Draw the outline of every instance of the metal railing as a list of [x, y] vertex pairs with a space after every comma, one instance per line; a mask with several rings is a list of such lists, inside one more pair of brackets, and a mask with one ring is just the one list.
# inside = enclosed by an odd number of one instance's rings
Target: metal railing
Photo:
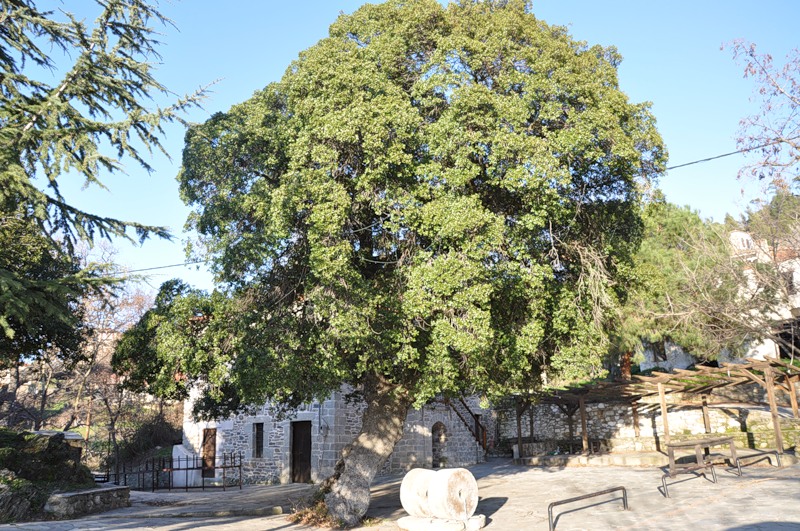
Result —
[[550, 503], [548, 507], [549, 529], [550, 531], [554, 531], [554, 525], [552, 511], [554, 506], [565, 504], [611, 493], [617, 491], [621, 490], [623, 494], [623, 504], [624, 510], [628, 510], [627, 492], [624, 486], [620, 486], [600, 491], [591, 493], [571, 498]]
[[768, 455], [774, 455], [776, 459], [778, 468], [782, 467], [781, 457], [781, 453], [776, 450], [764, 450], [754, 453], [750, 453], [750, 454], [737, 457], [735, 464], [737, 468], [739, 477], [743, 476], [742, 475], [742, 460], [757, 457], [757, 460], [769, 459]]
[[[130, 469], [124, 462], [118, 471], [109, 470], [103, 474], [95, 474], [95, 479], [100, 482], [107, 482], [140, 490], [182, 489], [187, 491], [192, 489], [220, 488], [224, 489], [236, 487], [242, 488], [242, 453], [225, 453], [215, 456], [210, 464], [201, 456], [161, 457], [148, 460]], [[196, 480], [199, 474], [199, 485], [189, 485]]]

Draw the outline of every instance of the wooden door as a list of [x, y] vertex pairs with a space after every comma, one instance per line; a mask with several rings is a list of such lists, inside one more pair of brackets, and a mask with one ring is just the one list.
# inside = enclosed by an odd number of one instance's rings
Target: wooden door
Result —
[[292, 423], [292, 460], [291, 464], [292, 482], [299, 483], [311, 483], [311, 421], [300, 421]]
[[216, 443], [216, 429], [203, 429], [202, 460], [202, 477], [207, 478], [211, 478], [215, 477], [215, 465]]

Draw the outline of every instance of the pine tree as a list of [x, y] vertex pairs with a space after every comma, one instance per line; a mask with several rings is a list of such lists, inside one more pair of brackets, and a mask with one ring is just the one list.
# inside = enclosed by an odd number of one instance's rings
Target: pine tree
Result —
[[[172, 24], [153, 5], [141, 0], [106, 0], [98, 3], [102, 10], [92, 25], [70, 14], [39, 10], [34, 0], [2, 0], [0, 16], [0, 217], [20, 215], [34, 222], [56, 250], [63, 246], [64, 253], [73, 253], [76, 242], [115, 237], [143, 240], [151, 236], [168, 237], [166, 229], [91, 214], [69, 204], [58, 186], [64, 175], [81, 175], [87, 185], [103, 186], [104, 174], [121, 171], [123, 158], [135, 161], [148, 171], [152, 170], [145, 158], [149, 152], [162, 151], [163, 124], [175, 121], [202, 97], [202, 90], [165, 108], [150, 108], [146, 105], [156, 95], [170, 93], [154, 76], [152, 63], [159, 58], [154, 25]], [[28, 295], [32, 287], [29, 280], [12, 270], [0, 268], [0, 326], [9, 339], [38, 317]], [[86, 287], [96, 281], [88, 271], [71, 276], [68, 283], [57, 279], [48, 279], [45, 289], [68, 289], [75, 282]], [[58, 82], [51, 82], [54, 73], [64, 73]]]

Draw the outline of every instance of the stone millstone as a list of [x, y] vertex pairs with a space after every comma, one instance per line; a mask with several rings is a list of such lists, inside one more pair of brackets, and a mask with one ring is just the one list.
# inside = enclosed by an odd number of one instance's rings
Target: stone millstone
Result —
[[430, 482], [436, 474], [436, 471], [422, 468], [416, 468], [409, 471], [403, 478], [400, 489], [400, 499], [402, 507], [410, 516], [430, 518], [433, 514], [430, 509], [428, 499], [428, 491]]
[[478, 503], [478, 488], [476, 480], [469, 470], [462, 468], [453, 469], [444, 469], [437, 471], [430, 481], [428, 488], [428, 501], [431, 513], [436, 517], [447, 520], [467, 521], [474, 513]]

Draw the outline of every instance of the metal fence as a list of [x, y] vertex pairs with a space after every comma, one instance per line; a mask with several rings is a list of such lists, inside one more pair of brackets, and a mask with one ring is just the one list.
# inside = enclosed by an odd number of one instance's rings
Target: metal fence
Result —
[[187, 490], [192, 489], [220, 488], [224, 490], [228, 488], [242, 487], [242, 453], [226, 453], [214, 456], [213, 460], [199, 456], [164, 457], [153, 458], [133, 467], [124, 463], [115, 471], [110, 470], [102, 474], [95, 474], [96, 481], [128, 486], [135, 490], [149, 490], [154, 491], [164, 489], [172, 490], [177, 489]]

